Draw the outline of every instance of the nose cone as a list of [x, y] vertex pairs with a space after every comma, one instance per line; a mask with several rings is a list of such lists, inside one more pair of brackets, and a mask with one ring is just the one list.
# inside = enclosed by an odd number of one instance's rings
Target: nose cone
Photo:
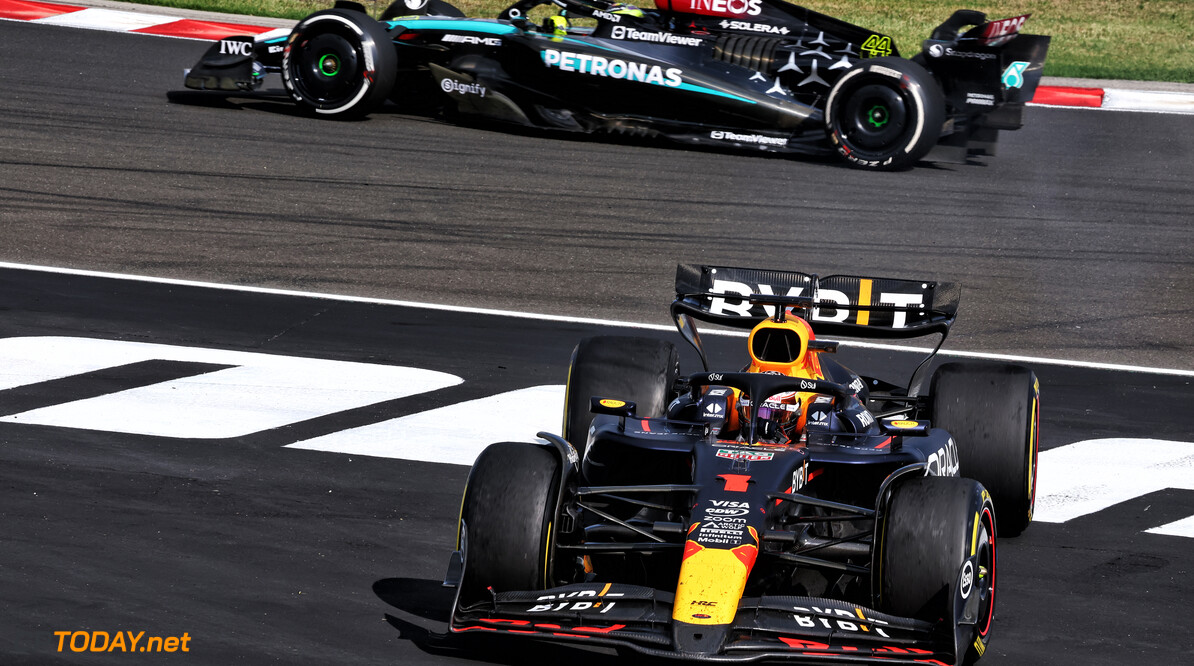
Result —
[[703, 625], [691, 624], [681, 621], [673, 621], [673, 641], [674, 649], [679, 653], [687, 657], [706, 657], [719, 654], [722, 650], [728, 635], [729, 625]]

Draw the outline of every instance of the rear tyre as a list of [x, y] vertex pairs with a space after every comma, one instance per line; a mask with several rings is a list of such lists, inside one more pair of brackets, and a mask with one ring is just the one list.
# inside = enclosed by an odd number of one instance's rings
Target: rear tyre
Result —
[[[883, 521], [878, 580], [880, 585], [880, 609], [893, 614], [933, 622], [943, 620], [956, 626], [957, 644], [965, 663], [970, 663], [982, 656], [988, 644], [994, 611], [996, 573], [994, 509], [989, 494], [975, 480], [952, 477], [921, 477], [901, 483], [894, 488]], [[974, 625], [957, 623], [965, 614]]]
[[384, 103], [394, 85], [397, 63], [396, 52], [384, 26], [362, 13], [348, 10], [334, 9], [314, 13], [299, 23], [291, 33], [289, 46], [284, 54], [282, 68], [283, 82], [292, 99], [302, 108], [310, 112], [331, 117], [352, 118], [364, 116]]
[[878, 170], [894, 170], [908, 167], [927, 154], [939, 139], [944, 121], [945, 106], [943, 93], [930, 73], [920, 65], [902, 58], [886, 57], [861, 61], [838, 80], [831, 89], [826, 106], [825, 121], [832, 145], [840, 155], [856, 167]]
[[1035, 375], [1025, 367], [995, 363], [946, 363], [935, 372], [930, 385], [931, 405], [930, 418], [934, 426], [948, 430], [957, 445], [961, 476], [978, 480], [991, 494], [997, 509], [1001, 535], [1008, 537], [1017, 536], [1030, 524], [1034, 508], [1039, 434], [1039, 386]]
[[466, 16], [464, 12], [444, 0], [394, 0], [381, 15], [379, 20], [385, 21], [404, 16], [421, 15], [456, 17], [462, 18]]
[[565, 439], [571, 443], [583, 457], [593, 416], [589, 409], [592, 396], [608, 397], [636, 403], [638, 416], [651, 417], [664, 415], [671, 398], [671, 392], [679, 371], [678, 353], [672, 343], [655, 339], [635, 337], [603, 336], [583, 339], [574, 350], [568, 374], [563, 425]]
[[488, 587], [496, 592], [538, 590], [548, 588], [552, 556], [552, 530], [558, 502], [561, 467], [557, 454], [545, 447], [527, 443], [504, 442], [490, 445], [478, 457], [470, 472], [461, 507], [460, 544], [464, 557], [464, 568], [458, 603], [465, 605], [489, 598]]

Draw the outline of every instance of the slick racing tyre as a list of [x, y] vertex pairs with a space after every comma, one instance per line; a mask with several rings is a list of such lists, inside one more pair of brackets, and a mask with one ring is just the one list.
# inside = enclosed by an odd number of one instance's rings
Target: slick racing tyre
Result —
[[557, 508], [561, 469], [558, 455], [548, 448], [534, 444], [505, 442], [490, 445], [479, 456], [471, 469], [461, 506], [460, 543], [464, 558], [464, 569], [457, 603], [465, 605], [489, 598], [488, 587], [496, 592], [542, 590], [549, 586], [549, 573], [552, 555], [552, 528]]
[[1033, 373], [1025, 367], [995, 363], [946, 363], [934, 373], [930, 387], [930, 418], [933, 425], [949, 432], [956, 443], [961, 476], [978, 480], [991, 494], [994, 500], [1001, 536], [1018, 536], [1031, 522], [1034, 507], [1039, 435], [1039, 385]]
[[830, 92], [826, 106], [825, 119], [831, 143], [841, 156], [857, 167], [878, 170], [894, 170], [908, 167], [927, 154], [939, 139], [944, 119], [945, 107], [943, 93], [929, 72], [918, 64], [901, 58], [885, 57], [861, 61], [837, 81]]
[[900, 616], [915, 618], [934, 623], [943, 619], [954, 624], [959, 652], [958, 663], [971, 663], [981, 657], [988, 644], [994, 611], [996, 575], [996, 539], [994, 509], [989, 495], [979, 483], [971, 479], [931, 476], [912, 479], [895, 485], [880, 527], [881, 546], [877, 559], [880, 610]]
[[420, 15], [442, 16], [464, 18], [466, 14], [445, 0], [394, 0], [380, 16], [379, 21], [387, 21], [398, 17]]
[[291, 33], [289, 45], [284, 53], [282, 71], [284, 85], [293, 100], [305, 110], [330, 117], [353, 118], [363, 116], [376, 109], [384, 102], [393, 87], [396, 74], [397, 58], [392, 42], [382, 24], [359, 12], [340, 9], [315, 12], [299, 23]]
[[671, 391], [679, 372], [678, 353], [670, 342], [647, 338], [611, 336], [602, 336], [583, 339], [573, 351], [567, 381], [563, 425], [564, 437], [583, 457], [593, 416], [590, 410], [590, 399], [595, 396], [617, 399], [636, 403], [636, 414], [642, 417], [663, 416], [671, 399]]

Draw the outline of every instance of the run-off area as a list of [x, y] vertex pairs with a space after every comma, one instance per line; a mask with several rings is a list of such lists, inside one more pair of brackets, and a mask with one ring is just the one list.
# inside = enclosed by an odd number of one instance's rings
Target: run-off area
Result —
[[[466, 382], [461, 376], [431, 369], [151, 343], [59, 336], [26, 336], [0, 339], [0, 394], [3, 406], [24, 405], [20, 411], [3, 410], [2, 422], [191, 440], [245, 437], [385, 402], [449, 388]], [[291, 448], [469, 466], [485, 446], [495, 441], [535, 441], [538, 431], [559, 432], [565, 386], [549, 384], [523, 387], [307, 437], [295, 428], [298, 438], [283, 445]], [[1194, 491], [1194, 443], [1162, 439], [1112, 437], [1083, 440], [1042, 451], [1039, 464], [1035, 521], [1061, 524], [1167, 488]], [[1149, 533], [1194, 538], [1194, 516], [1146, 529]]]

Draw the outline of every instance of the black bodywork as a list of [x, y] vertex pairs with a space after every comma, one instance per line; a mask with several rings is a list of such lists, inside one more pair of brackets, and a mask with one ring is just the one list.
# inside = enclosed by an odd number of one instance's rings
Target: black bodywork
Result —
[[[397, 55], [392, 66], [387, 58], [371, 58], [358, 48], [363, 77], [374, 85], [393, 87], [389, 97], [408, 108], [447, 112], [561, 131], [658, 135], [682, 143], [820, 155], [836, 151], [859, 167], [895, 168], [907, 161], [902, 153], [886, 158], [888, 144], [906, 142], [913, 161], [936, 148], [929, 159], [963, 161], [968, 155], [992, 154], [998, 130], [1019, 129], [1024, 104], [1030, 101], [1039, 82], [1049, 37], [1018, 33], [1027, 16], [992, 22], [979, 12], [959, 11], [932, 33], [912, 59], [916, 67], [901, 57], [890, 37], [779, 0], [660, 0], [654, 10], [627, 9], [601, 0], [553, 0], [567, 18], [538, 24], [525, 18], [543, 0], [524, 0], [506, 9], [497, 20], [466, 18], [440, 0], [397, 2], [380, 22]], [[186, 86], [199, 89], [257, 90], [267, 73], [283, 73], [303, 23], [289, 37], [274, 33], [225, 39], [215, 45], [186, 76]], [[854, 106], [839, 98], [837, 120], [827, 111], [835, 90], [848, 74], [869, 62], [887, 63], [874, 70], [878, 79]], [[365, 104], [311, 110], [331, 114], [366, 113]], [[384, 60], [393, 72], [368, 70], [363, 61]], [[579, 16], [596, 22], [596, 27], [572, 27], [566, 23]], [[358, 4], [337, 3], [341, 11], [363, 10]], [[850, 132], [860, 133], [862, 142], [851, 141]], [[860, 91], [842, 90], [841, 99]]]
[[[644, 654], [701, 661], [772, 660], [953, 664], [961, 662], [984, 610], [978, 593], [949, 602], [950, 616], [931, 621], [884, 612], [882, 543], [892, 487], [919, 476], [959, 476], [958, 451], [950, 433], [931, 426], [926, 398], [880, 379], [858, 375], [831, 358], [837, 343], [815, 341], [825, 379], [805, 379], [755, 372], [704, 372], [677, 377], [665, 416], [643, 418], [633, 403], [592, 397], [594, 417], [581, 460], [569, 441], [544, 433], [564, 464], [544, 589], [490, 593], [479, 599], [457, 598], [450, 627], [457, 633], [499, 633], [627, 647]], [[800, 308], [818, 330], [880, 338], [947, 333], [956, 313], [959, 289], [954, 284], [680, 265], [673, 313], [682, 336], [701, 350], [692, 317], [748, 328], [779, 308]], [[738, 436], [726, 434], [729, 390], [760, 398], [793, 391], [817, 394], [799, 441], [768, 434], [756, 408], [741, 421]], [[460, 583], [461, 552], [455, 553], [447, 583]], [[736, 572], [744, 576], [739, 593], [721, 584]], [[745, 564], [749, 577], [733, 567], [736, 560]]]

